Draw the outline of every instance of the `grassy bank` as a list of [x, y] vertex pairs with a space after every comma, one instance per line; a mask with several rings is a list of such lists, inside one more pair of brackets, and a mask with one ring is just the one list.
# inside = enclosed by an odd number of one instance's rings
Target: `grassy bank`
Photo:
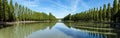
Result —
[[16, 21], [14, 22], [0, 22], [0, 24], [13, 24], [24, 23], [33, 23], [44, 22], [56, 22], [54, 21]]

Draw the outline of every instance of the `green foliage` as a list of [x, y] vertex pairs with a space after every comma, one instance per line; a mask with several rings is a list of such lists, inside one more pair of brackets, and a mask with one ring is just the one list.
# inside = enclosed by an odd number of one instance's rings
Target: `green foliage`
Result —
[[43, 12], [36, 12], [24, 6], [20, 5], [17, 3], [16, 2], [14, 6], [13, 1], [14, 0], [10, 0], [9, 4], [8, 1], [9, 0], [0, 0], [0, 21], [5, 22], [19, 21], [50, 21], [48, 20], [53, 21], [57, 20], [55, 19], [57, 18], [50, 13], [49, 15], [48, 15]]
[[106, 4], [104, 4], [103, 13], [103, 20], [106, 21], [106, 16], [107, 18], [106, 14], [106, 9], [107, 11], [106, 7]]
[[15, 21], [15, 17], [14, 14], [15, 16], [14, 11], [14, 7], [12, 3], [12, 0], [10, 1], [9, 10], [9, 20], [7, 21]]
[[51, 21], [55, 21], [56, 19], [56, 17], [51, 14], [53, 13], [49, 13], [49, 20]]
[[100, 7], [99, 15], [100, 13], [99, 17], [101, 22], [102, 20], [103, 22], [103, 17], [102, 13], [103, 15], [102, 7]]
[[110, 23], [111, 19], [111, 7], [109, 2], [108, 6], [107, 11], [106, 15], [107, 13], [106, 17], [107, 15], [107, 19]]
[[2, 13], [3, 19], [1, 20], [6, 21], [9, 19], [8, 14], [8, 4], [7, 0], [2, 0], [3, 2], [3, 15]]
[[63, 20], [65, 21], [66, 20], [70, 21], [72, 17], [71, 18], [71, 14], [68, 14]]
[[116, 14], [118, 11], [118, 4], [117, 0], [114, 0], [113, 7], [113, 8], [114, 13], [112, 14]]
[[117, 20], [116, 15], [118, 11], [118, 2], [117, 1], [119, 0], [114, 0], [112, 13], [112, 19], [115, 23]]
[[[113, 4], [114, 3], [112, 8], [109, 2], [107, 7], [105, 3], [103, 6], [103, 9], [101, 6], [98, 11], [98, 8], [91, 9], [83, 12], [77, 13], [70, 16], [72, 17], [71, 20], [74, 21], [90, 21], [103, 22], [120, 22], [120, 0], [119, 1], [119, 2], [118, 4], [118, 0], [114, 0]], [[65, 20], [69, 19], [69, 15], [68, 15], [64, 17], [63, 20], [63, 21], [67, 21]], [[118, 8], [119, 8], [119, 9], [118, 10]]]
[[2, 21], [2, 8], [3, 10], [2, 6], [3, 8], [2, 4], [2, 0], [0, 0], [0, 21]]

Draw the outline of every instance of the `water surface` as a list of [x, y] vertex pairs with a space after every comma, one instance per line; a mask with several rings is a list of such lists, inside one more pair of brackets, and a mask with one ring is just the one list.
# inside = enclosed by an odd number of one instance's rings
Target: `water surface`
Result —
[[109, 24], [102, 24], [98, 23], [100, 24], [90, 23], [81, 22], [77, 23], [62, 23], [60, 22], [56, 23], [52, 22], [54, 23], [37, 23], [25, 24], [21, 24], [7, 25], [0, 25], [1, 26], [0, 29], [0, 38], [120, 38], [119, 35], [120, 37], [120, 29], [119, 31], [120, 27], [119, 25]]

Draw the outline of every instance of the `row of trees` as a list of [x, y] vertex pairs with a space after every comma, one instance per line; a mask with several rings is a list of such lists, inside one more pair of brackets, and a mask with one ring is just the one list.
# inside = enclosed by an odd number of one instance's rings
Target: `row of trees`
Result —
[[[89, 21], [93, 20], [92, 21], [105, 22], [120, 22], [120, 1], [118, 0], [114, 0], [114, 3], [112, 8], [110, 3], [106, 4], [108, 5], [104, 4], [103, 7], [97, 8], [95, 8], [82, 12], [71, 15], [71, 14], [68, 15], [63, 18], [63, 21], [79, 21], [80, 20]], [[119, 2], [118, 3], [118, 1], [119, 1]]]
[[9, 0], [0, 0], [0, 20], [1, 22], [5, 22], [9, 21], [7, 22], [18, 21], [41, 21], [52, 20], [56, 20], [56, 17], [51, 14], [51, 13], [48, 15], [43, 12], [37, 12], [33, 11], [30, 9], [24, 6], [20, 5], [17, 3], [13, 4], [12, 0], [10, 0], [10, 2], [7, 1]]

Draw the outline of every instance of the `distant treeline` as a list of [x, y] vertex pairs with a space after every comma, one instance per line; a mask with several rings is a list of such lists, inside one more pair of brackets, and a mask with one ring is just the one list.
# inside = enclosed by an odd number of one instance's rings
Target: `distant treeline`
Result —
[[2, 22], [6, 22], [19, 21], [48, 21], [46, 20], [51, 21], [56, 20], [56, 17], [54, 16], [50, 13], [48, 14], [50, 15], [48, 15], [43, 12], [36, 12], [24, 6], [20, 5], [16, 2], [14, 5], [12, 0], [10, 0], [10, 2], [7, 1], [9, 0], [0, 0], [0, 21]]
[[66, 21], [90, 21], [103, 22], [120, 22], [120, 0], [114, 0], [113, 4], [113, 8], [110, 3], [106, 4], [108, 5], [104, 4], [103, 7], [97, 8], [95, 8], [82, 12], [71, 15], [71, 14], [68, 15], [61, 20]]

